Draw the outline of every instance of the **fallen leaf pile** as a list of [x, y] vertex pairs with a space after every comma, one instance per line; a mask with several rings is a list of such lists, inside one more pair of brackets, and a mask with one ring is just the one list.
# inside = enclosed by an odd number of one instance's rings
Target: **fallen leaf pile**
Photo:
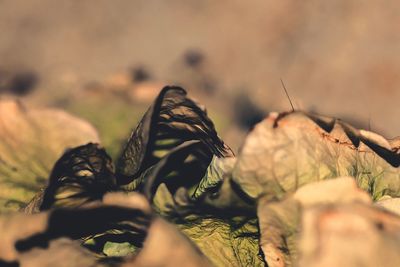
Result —
[[176, 87], [165, 87], [148, 110], [126, 143], [114, 167], [113, 160], [99, 144], [96, 131], [87, 123], [61, 111], [29, 109], [15, 102], [0, 102], [0, 208], [0, 266], [271, 266], [400, 266], [400, 200], [400, 139], [388, 140], [372, 132], [356, 129], [342, 121], [296, 111], [278, 114], [272, 113], [250, 132], [236, 157], [230, 149], [219, 137], [204, 108], [189, 98], [183, 89]]

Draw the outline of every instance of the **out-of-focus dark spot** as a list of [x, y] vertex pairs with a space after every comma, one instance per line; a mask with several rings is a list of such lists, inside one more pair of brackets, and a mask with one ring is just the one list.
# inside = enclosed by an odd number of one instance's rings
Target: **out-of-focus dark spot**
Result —
[[72, 98], [68, 97], [61, 97], [54, 100], [52, 104], [56, 107], [61, 108], [66, 108], [71, 105], [71, 104], [74, 100]]
[[38, 82], [38, 77], [35, 73], [28, 71], [15, 72], [11, 72], [6, 70], [0, 70], [0, 93], [9, 93], [20, 96], [23, 96], [31, 93], [36, 86]]
[[195, 68], [199, 67], [204, 60], [204, 55], [201, 51], [192, 49], [187, 51], [186, 51], [184, 55], [184, 61], [186, 65], [190, 67]]
[[205, 93], [210, 95], [214, 94], [217, 90], [216, 80], [215, 82], [215, 80], [210, 78], [211, 77], [205, 77], [202, 82], [202, 84], [201, 88]]
[[2, 69], [0, 69], [0, 92], [3, 91], [6, 83], [6, 72]]
[[139, 67], [132, 68], [131, 73], [132, 82], [138, 83], [148, 81], [152, 79], [152, 77], [149, 71], [143, 66], [137, 66]]
[[376, 225], [376, 227], [380, 230], [384, 230], [384, 224], [381, 222], [377, 222]]
[[96, 81], [91, 81], [87, 83], [86, 83], [83, 88], [84, 90], [96, 92], [94, 91], [101, 91], [103, 89], [103, 85], [100, 83]]
[[10, 85], [9, 92], [20, 96], [26, 95], [32, 92], [32, 91], [35, 87], [37, 85], [38, 79], [37, 75], [32, 72], [19, 72], [21, 73], [16, 73], [12, 79], [11, 80]]
[[18, 267], [20, 266], [19, 262], [15, 261], [10, 262], [6, 261], [4, 261], [0, 259], [0, 266], [7, 267]]
[[248, 130], [252, 128], [256, 124], [264, 119], [267, 113], [259, 108], [254, 104], [246, 93], [242, 92], [241, 94], [237, 95], [234, 101], [234, 117], [237, 124], [242, 128]]

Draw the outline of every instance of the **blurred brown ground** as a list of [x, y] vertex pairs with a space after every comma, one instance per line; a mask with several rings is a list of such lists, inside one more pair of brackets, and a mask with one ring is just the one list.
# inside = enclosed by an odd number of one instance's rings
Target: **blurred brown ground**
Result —
[[[120, 0], [72, 1], [32, 0], [28, 1], [0, 0], [0, 68], [10, 71], [27, 70], [37, 72], [40, 81], [37, 92], [39, 98], [71, 94], [75, 89], [94, 81], [104, 82], [115, 73], [123, 73], [133, 67], [144, 66], [155, 80], [163, 84], [182, 84], [214, 112], [220, 111], [228, 113], [224, 123], [229, 125], [233, 121], [235, 96], [246, 95], [263, 111], [282, 111], [291, 108], [280, 85], [280, 77], [284, 80], [296, 107], [346, 119], [358, 126], [382, 133], [388, 138], [400, 135], [400, 109], [398, 105], [400, 97], [400, 2], [394, 0], [378, 1], [345, 0], [331, 1], [278, 1], [266, 0], [244, 1], [216, 1], [176, 0], [170, 1]], [[191, 68], [181, 62], [189, 50], [204, 56], [199, 65]], [[236, 132], [227, 130], [221, 135], [231, 135]]]

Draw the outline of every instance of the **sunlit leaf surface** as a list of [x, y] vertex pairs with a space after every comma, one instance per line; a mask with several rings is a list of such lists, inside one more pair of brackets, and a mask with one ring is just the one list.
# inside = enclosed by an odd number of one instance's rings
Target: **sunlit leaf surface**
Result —
[[18, 102], [9, 100], [10, 101], [0, 101], [0, 212], [5, 211], [17, 210], [31, 199], [36, 192], [46, 185], [49, 174], [55, 162], [67, 148], [71, 148], [89, 142], [100, 142], [96, 131], [89, 123], [68, 114], [63, 111], [54, 109], [47, 109], [29, 108]]
[[2, 211], [16, 209], [33, 197], [25, 212], [34, 214], [11, 213], [0, 216], [0, 227], [5, 230], [0, 239], [0, 265], [15, 266], [54, 266], [58, 261], [60, 266], [202, 266], [266, 266], [273, 267], [296, 266], [399, 266], [400, 224], [399, 208], [400, 190], [400, 139], [388, 140], [375, 133], [357, 129], [339, 120], [300, 112], [272, 113], [249, 133], [236, 158], [219, 136], [205, 110], [187, 96], [186, 91], [178, 87], [165, 87], [153, 103], [127, 141], [114, 169], [111, 157], [98, 143], [97, 133], [90, 125], [61, 111], [27, 109], [15, 102], [0, 102], [0, 145], [0, 192]]

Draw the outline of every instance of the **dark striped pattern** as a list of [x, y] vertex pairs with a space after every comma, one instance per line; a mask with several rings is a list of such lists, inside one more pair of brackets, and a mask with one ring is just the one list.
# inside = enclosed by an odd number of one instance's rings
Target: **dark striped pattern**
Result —
[[49, 179], [49, 183], [44, 193], [43, 200], [39, 210], [46, 210], [52, 207], [78, 207], [93, 200], [101, 200], [103, 195], [107, 192], [116, 188], [115, 178], [111, 159], [107, 154], [104, 149], [100, 148], [97, 144], [90, 143], [86, 145], [77, 147], [66, 152], [56, 163]]
[[201, 108], [192, 100], [188, 98], [184, 89], [177, 87], [165, 87], [160, 93], [155, 102], [146, 113], [136, 129], [132, 134], [117, 164], [117, 183], [122, 185], [129, 183], [138, 177], [142, 172], [155, 164], [172, 149], [187, 141], [197, 140], [204, 144], [209, 151], [218, 157], [234, 156], [232, 152], [218, 136], [213, 123], [208, 117], [205, 110]]

